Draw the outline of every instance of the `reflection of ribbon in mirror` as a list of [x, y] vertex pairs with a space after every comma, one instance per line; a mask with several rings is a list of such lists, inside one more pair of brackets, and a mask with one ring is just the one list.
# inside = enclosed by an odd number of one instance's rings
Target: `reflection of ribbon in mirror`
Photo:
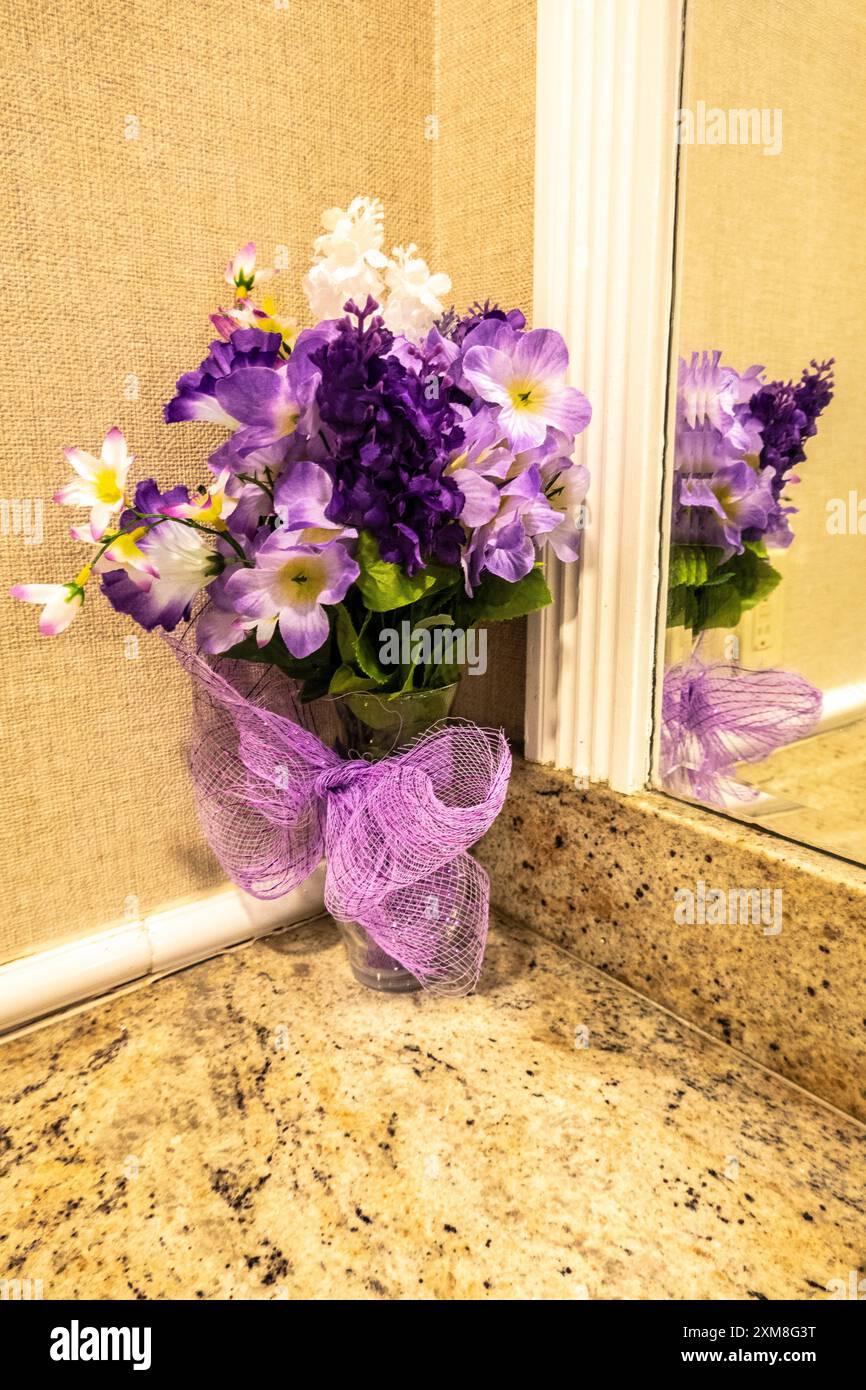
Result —
[[[503, 732], [458, 720], [439, 723], [404, 749], [376, 762], [344, 759], [302, 723], [292, 684], [277, 674], [282, 714], [260, 692], [246, 694], [178, 641], [166, 639], [194, 682], [196, 701], [190, 764], [198, 814], [207, 841], [230, 880], [257, 898], [273, 898], [288, 893], [306, 879], [324, 856], [327, 861], [325, 905], [336, 919], [361, 923], [379, 948], [397, 960], [433, 994], [466, 994], [477, 984], [487, 937], [489, 893], [487, 873], [467, 852], [490, 828], [505, 800], [512, 760]], [[245, 662], [225, 662], [225, 671], [244, 670]]]
[[773, 751], [810, 734], [821, 715], [822, 693], [796, 673], [776, 669], [748, 670], [732, 662], [703, 663], [696, 654], [687, 663], [670, 667], [665, 673], [662, 698], [661, 779], [667, 789], [711, 805], [724, 807], [729, 800], [750, 801], [758, 798], [759, 790], [737, 781], [733, 775], [735, 763], [761, 761]]

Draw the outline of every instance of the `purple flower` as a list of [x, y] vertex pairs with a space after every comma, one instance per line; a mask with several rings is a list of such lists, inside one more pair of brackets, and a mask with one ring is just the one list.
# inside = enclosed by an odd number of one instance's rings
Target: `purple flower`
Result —
[[461, 347], [468, 335], [483, 322], [504, 323], [517, 332], [525, 329], [526, 319], [522, 312], [516, 308], [506, 311], [488, 300], [482, 305], [476, 301], [463, 317], [458, 317], [453, 306], [434, 327], [444, 336]]
[[721, 353], [693, 353], [690, 362], [680, 361], [677, 419], [674, 536], [676, 542], [720, 546], [729, 554], [742, 551], [744, 543], [762, 542], [778, 548], [788, 546], [793, 538], [788, 519], [797, 509], [783, 504], [784, 487], [798, 480], [791, 470], [805, 458], [804, 441], [816, 432], [816, 420], [832, 397], [832, 360], [804, 371], [800, 383], [762, 382], [762, 368], [753, 365], [744, 375], [721, 363]]
[[584, 506], [589, 484], [589, 470], [583, 465], [566, 462], [558, 473], [554, 475], [545, 490], [546, 497], [559, 518], [557, 525], [545, 535], [545, 541], [560, 560], [567, 563], [576, 561], [579, 557], [582, 534], [584, 529]]
[[219, 654], [227, 651], [245, 639], [250, 628], [256, 625], [254, 619], [245, 619], [234, 610], [226, 596], [225, 586], [234, 570], [223, 573], [208, 588], [208, 601], [196, 621], [196, 639], [201, 650], [209, 654]]
[[590, 404], [579, 391], [564, 384], [569, 354], [561, 335], [552, 330], [540, 329], [521, 335], [506, 325], [500, 325], [493, 346], [470, 346], [463, 357], [463, 374], [480, 398], [499, 407], [499, 422], [509, 443], [517, 450], [534, 448], [544, 443], [548, 428], [553, 427], [573, 436], [585, 429], [591, 416]]
[[[806, 460], [805, 441], [817, 433], [817, 420], [833, 397], [833, 359], [823, 363], [811, 362], [812, 372], [804, 369], [799, 383], [775, 381], [763, 387], [751, 397], [749, 408], [761, 432], [762, 442], [760, 457], [761, 467], [772, 469], [772, 489], [774, 505], [768, 517], [767, 544], [785, 547], [794, 539], [786, 518], [797, 510], [780, 504], [786, 486], [799, 480], [791, 470]], [[752, 540], [760, 538], [753, 532], [746, 532], [746, 539]]]
[[799, 383], [775, 381], [763, 387], [751, 397], [749, 407], [760, 427], [762, 439], [761, 465], [772, 467], [780, 480], [784, 480], [791, 468], [805, 461], [804, 441], [817, 433], [816, 421], [833, 398], [833, 358], [821, 364], [812, 361], [813, 372], [804, 369]]
[[721, 365], [721, 352], [717, 350], [712, 352], [693, 353], [689, 364], [680, 358], [678, 385], [678, 420], [691, 429], [709, 425], [723, 436], [735, 434], [735, 450], [748, 453], [749, 438], [738, 438], [738, 408], [747, 403], [760, 382], [761, 366], [751, 366], [743, 376], [733, 368]]
[[414, 371], [392, 353], [394, 339], [379, 317], [371, 317], [377, 304], [369, 297], [363, 311], [350, 303], [347, 317], [337, 323], [335, 335], [310, 354], [309, 362], [320, 374], [315, 397], [325, 454], [323, 462], [334, 484], [327, 515], [332, 522], [373, 533], [384, 559], [402, 565], [411, 576], [431, 560], [457, 565], [465, 533], [457, 520], [465, 502], [456, 483], [445, 471], [463, 436], [446, 393], [432, 388], [422, 371]]
[[121, 527], [126, 528], [136, 524], [137, 514], [144, 516], [164, 515], [173, 516], [178, 508], [189, 505], [191, 499], [187, 487], [183, 485], [178, 485], [164, 493], [160, 492], [158, 485], [154, 479], [144, 479], [137, 484], [132, 508], [124, 512], [121, 518]]
[[[456, 475], [456, 469], [468, 469], [485, 477], [504, 480], [513, 472], [517, 470], [514, 450], [503, 439], [496, 408], [477, 403], [477, 408], [474, 414], [466, 406], [460, 405], [456, 407], [457, 416], [464, 439], [460, 454], [451, 461], [450, 470]], [[527, 467], [533, 460], [532, 455], [526, 455]]]
[[246, 430], [241, 429], [213, 452], [208, 459], [208, 466], [217, 474], [225, 470], [237, 475], [242, 474], [264, 479], [270, 474], [274, 476], [278, 473], [291, 449], [291, 436], [284, 436], [265, 445], [257, 445], [250, 437]]
[[761, 534], [765, 531], [773, 503], [771, 485], [772, 469], [765, 469], [760, 474], [743, 459], [720, 467], [709, 476], [685, 475], [678, 479], [678, 509], [675, 521], [676, 538], [681, 542], [722, 547], [726, 557], [734, 553], [743, 553], [743, 534], [753, 530]]
[[329, 636], [329, 622], [324, 606], [340, 602], [360, 572], [358, 566], [340, 542], [321, 544], [296, 544], [293, 537], [279, 529], [267, 539], [258, 551], [254, 567], [239, 567], [229, 576], [224, 589], [225, 600], [240, 614], [256, 620], [258, 645], [267, 645], [277, 624], [288, 651], [296, 658], [304, 658], [319, 649]]
[[203, 420], [224, 425], [233, 430], [238, 423], [217, 399], [216, 383], [247, 368], [273, 367], [279, 360], [279, 352], [282, 340], [279, 334], [266, 333], [258, 329], [236, 329], [227, 342], [216, 340], [210, 344], [210, 354], [195, 371], [182, 375], [177, 382], [177, 395], [164, 406], [164, 417], [167, 422]]
[[309, 460], [301, 460], [292, 464], [277, 482], [274, 493], [274, 511], [287, 531], [295, 534], [299, 542], [315, 543], [342, 538], [355, 538], [357, 533], [354, 529], [345, 527], [329, 519], [328, 510], [333, 499], [333, 482], [325, 468]]
[[471, 597], [486, 570], [509, 582], [517, 582], [530, 572], [538, 558], [535, 538], [555, 531], [562, 521], [562, 513], [556, 510], [545, 497], [538, 468], [532, 466], [504, 485], [499, 492], [499, 507], [497, 513], [487, 524], [479, 526], [470, 537], [463, 560], [466, 591]]
[[114, 608], [131, 616], [148, 631], [158, 626], [170, 632], [183, 619], [189, 618], [193, 601], [198, 593], [223, 567], [223, 558], [213, 550], [200, 532], [180, 521], [167, 520], [158, 523], [138, 541], [138, 547], [156, 573], [145, 587], [122, 570], [112, 570], [102, 575], [102, 590]]
[[278, 367], [251, 366], [216, 380], [214, 390], [219, 406], [241, 427], [232, 441], [233, 450], [240, 455], [273, 447], [294, 431], [300, 412], [286, 364]]

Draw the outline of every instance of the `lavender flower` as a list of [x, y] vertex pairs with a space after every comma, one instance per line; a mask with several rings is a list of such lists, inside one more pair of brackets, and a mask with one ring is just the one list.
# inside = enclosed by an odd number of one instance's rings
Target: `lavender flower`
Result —
[[483, 322], [488, 321], [505, 323], [517, 332], [525, 328], [526, 318], [517, 307], [507, 311], [487, 300], [482, 306], [477, 300], [461, 318], [452, 306], [435, 325], [441, 334], [461, 347], [466, 337]]
[[679, 543], [718, 546], [728, 555], [742, 552], [744, 545], [761, 542], [778, 548], [788, 546], [793, 538], [787, 518], [797, 509], [782, 503], [785, 486], [798, 480], [791, 470], [805, 459], [804, 441], [816, 433], [816, 421], [832, 397], [832, 359], [803, 372], [800, 382], [762, 382], [762, 368], [753, 365], [744, 375], [722, 364], [720, 352], [693, 354], [689, 363], [681, 359], [678, 387], [673, 539]]
[[224, 598], [239, 613], [256, 621], [258, 645], [267, 645], [277, 625], [290, 654], [302, 659], [319, 649], [328, 637], [329, 624], [325, 606], [339, 603], [360, 572], [358, 566], [340, 542], [321, 544], [296, 544], [292, 536], [279, 529], [266, 539], [257, 552], [255, 568], [238, 566], [224, 584]]
[[[762, 387], [750, 400], [749, 409], [761, 432], [760, 465], [772, 470], [773, 507], [768, 516], [766, 537], [769, 543], [784, 547], [794, 538], [786, 518], [797, 508], [781, 506], [781, 499], [785, 488], [799, 480], [792, 470], [806, 459], [804, 442], [817, 433], [817, 420], [832, 399], [834, 380], [832, 370], [834, 358], [820, 364], [813, 360], [810, 365], [815, 370], [804, 369], [799, 383], [776, 381]], [[760, 539], [753, 529], [744, 533], [747, 540]]]
[[326, 455], [324, 463], [334, 482], [333, 496], [328, 508], [328, 519], [375, 535], [383, 558], [402, 565], [411, 576], [431, 560], [453, 566], [459, 561], [464, 535], [458, 520], [464, 500], [454, 479], [446, 475], [447, 464], [464, 439], [455, 413], [444, 392], [429, 389], [423, 375], [410, 369], [392, 353], [393, 336], [375, 314], [376, 304], [369, 296], [363, 310], [350, 301], [347, 317], [339, 322], [335, 336], [310, 354], [310, 364], [321, 372], [315, 398]]

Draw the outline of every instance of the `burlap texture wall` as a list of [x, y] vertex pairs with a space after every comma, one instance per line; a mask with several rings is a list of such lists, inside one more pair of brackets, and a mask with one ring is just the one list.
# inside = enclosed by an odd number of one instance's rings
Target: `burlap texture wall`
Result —
[[[97, 448], [108, 425], [120, 425], [138, 457], [136, 476], [201, 481], [209, 442], [204, 426], [163, 426], [160, 410], [178, 373], [199, 363], [210, 337], [207, 316], [221, 292], [224, 261], [250, 237], [268, 258], [285, 246], [292, 269], [281, 277], [285, 308], [303, 315], [299, 284], [322, 208], [364, 191], [383, 197], [392, 241], [413, 239], [453, 276], [459, 301], [487, 292], [530, 307], [534, 5], [494, 0], [462, 10], [450, 0], [247, 0], [159, 1], [119, 6], [102, 0], [39, 0], [26, 7], [5, 2], [1, 152], [6, 262], [0, 377], [5, 425], [0, 442], [0, 498], [44, 506], [43, 543], [27, 543], [9, 521], [0, 540], [0, 585], [72, 577], [83, 556], [66, 531], [73, 514], [52, 506], [50, 495], [68, 476], [61, 445]], [[38, 637], [35, 609], [2, 599], [3, 737], [0, 958], [10, 957], [213, 887], [221, 877], [196, 827], [183, 761], [189, 706], [186, 681], [160, 643], [117, 616], [95, 592], [83, 617], [59, 640]], [[496, 675], [473, 682], [465, 706], [476, 716], [520, 730], [523, 635], [517, 631], [493, 647]]]
[[[455, 299], [460, 305], [487, 296], [532, 315], [536, 5], [533, 0], [486, 0], [468, 5], [457, 0], [440, 0], [434, 107], [439, 117], [439, 138], [434, 170], [434, 205], [439, 260], [453, 278]], [[513, 622], [488, 628], [488, 675], [464, 679], [457, 711], [482, 723], [502, 723], [515, 746], [523, 740], [526, 645], [526, 622]]]

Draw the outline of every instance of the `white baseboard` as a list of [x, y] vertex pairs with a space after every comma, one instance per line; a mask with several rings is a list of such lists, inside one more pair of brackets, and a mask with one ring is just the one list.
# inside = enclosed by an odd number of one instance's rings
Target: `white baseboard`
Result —
[[256, 900], [232, 886], [156, 913], [141, 920], [109, 926], [97, 932], [21, 958], [0, 966], [0, 1034], [56, 1011], [80, 1003], [141, 978], [167, 974], [218, 953], [222, 949], [267, 934], [279, 927], [311, 919], [323, 911], [324, 865], [320, 867], [297, 891], [274, 900]]
[[866, 715], [866, 683], [855, 683], [829, 689], [823, 693], [822, 715], [814, 732], [820, 733], [849, 724]]

